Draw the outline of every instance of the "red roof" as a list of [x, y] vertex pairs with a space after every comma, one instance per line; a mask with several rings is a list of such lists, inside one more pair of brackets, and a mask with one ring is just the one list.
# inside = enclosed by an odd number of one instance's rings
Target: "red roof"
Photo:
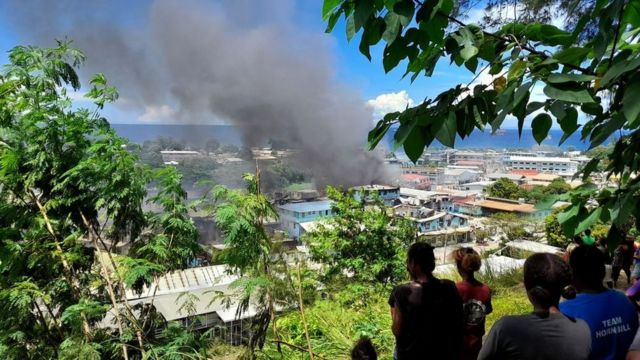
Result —
[[538, 175], [539, 173], [538, 171], [534, 170], [514, 170], [510, 172], [513, 174], [525, 176], [529, 176]]

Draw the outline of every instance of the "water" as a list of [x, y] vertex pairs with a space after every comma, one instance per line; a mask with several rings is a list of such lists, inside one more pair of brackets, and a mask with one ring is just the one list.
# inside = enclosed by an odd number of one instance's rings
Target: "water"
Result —
[[[151, 140], [161, 137], [169, 137], [179, 140], [184, 140], [186, 144], [193, 146], [203, 145], [208, 139], [215, 139], [222, 143], [227, 143], [237, 145], [242, 145], [242, 138], [241, 133], [237, 127], [229, 125], [161, 125], [139, 124], [112, 124], [112, 126], [120, 136], [128, 138], [131, 142], [141, 144], [147, 140]], [[518, 137], [517, 129], [503, 129], [500, 134], [492, 135], [489, 131], [485, 132], [476, 131], [469, 137], [463, 140], [456, 138], [455, 148], [464, 149], [476, 148], [509, 149], [517, 148], [530, 149], [537, 145], [529, 129], [524, 129], [522, 138]], [[571, 146], [578, 150], [585, 150], [589, 148], [589, 143], [580, 140], [580, 131], [577, 131], [559, 147], [566, 149]], [[560, 129], [551, 129], [543, 145], [557, 146], [563, 134]], [[385, 135], [385, 140], [390, 146], [392, 143], [394, 128]], [[435, 140], [431, 147], [438, 147], [442, 146]]]
[[[463, 140], [456, 136], [455, 149], [516, 149], [531, 149], [538, 145], [531, 133], [531, 129], [523, 129], [522, 137], [519, 138], [517, 129], [502, 129], [499, 134], [493, 134], [489, 131], [484, 132], [476, 131]], [[563, 135], [562, 129], [551, 129], [547, 138], [543, 141], [542, 145], [557, 147], [564, 149], [571, 147], [581, 151], [588, 150], [590, 146], [590, 142], [581, 140], [580, 129], [571, 135], [562, 145], [558, 144]], [[394, 129], [386, 134], [385, 139], [391, 147], [393, 140]], [[445, 147], [435, 140], [430, 147]]]

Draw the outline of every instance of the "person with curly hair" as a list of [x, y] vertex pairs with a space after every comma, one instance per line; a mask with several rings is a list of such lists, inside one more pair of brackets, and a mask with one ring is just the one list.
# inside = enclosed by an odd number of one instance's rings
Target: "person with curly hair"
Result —
[[464, 329], [464, 339], [460, 359], [465, 360], [476, 360], [482, 346], [482, 338], [485, 333], [485, 324], [486, 316], [492, 312], [491, 291], [489, 287], [475, 278], [475, 273], [479, 271], [482, 263], [480, 255], [473, 248], [467, 247], [463, 247], [454, 251], [453, 255], [459, 275], [463, 279], [455, 284], [462, 299], [463, 305], [465, 326]]

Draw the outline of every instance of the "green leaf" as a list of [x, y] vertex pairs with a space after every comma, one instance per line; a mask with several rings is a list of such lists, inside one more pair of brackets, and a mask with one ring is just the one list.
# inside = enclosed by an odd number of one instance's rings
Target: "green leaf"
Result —
[[552, 120], [550, 116], [545, 113], [541, 113], [536, 116], [533, 120], [531, 124], [533, 136], [537, 143], [540, 144], [545, 140], [552, 125]]
[[544, 105], [546, 104], [543, 102], [537, 102], [533, 101], [535, 102], [530, 102], [527, 106], [526, 111], [527, 115], [529, 115], [545, 106]]
[[449, 112], [448, 116], [443, 122], [440, 128], [436, 134], [436, 138], [440, 143], [444, 145], [452, 148], [454, 147], [456, 132], [456, 117], [454, 112]]
[[416, 163], [424, 151], [425, 145], [426, 140], [422, 128], [418, 127], [414, 127], [405, 140], [403, 146], [406, 154], [412, 162]]
[[596, 79], [596, 77], [592, 75], [577, 74], [567, 73], [553, 73], [548, 76], [547, 81], [550, 83], [556, 83], [579, 82], [589, 82]]
[[561, 225], [565, 223], [577, 215], [580, 209], [581, 208], [577, 205], [573, 205], [566, 209], [565, 211], [558, 213], [557, 218], [558, 221]]
[[374, 6], [372, 1], [362, 1], [355, 7], [355, 11], [353, 16], [354, 20], [355, 32], [358, 32], [367, 21], [371, 15], [374, 11]]
[[400, 145], [404, 144], [406, 140], [415, 127], [416, 125], [415, 121], [411, 121], [400, 125], [394, 135], [393, 147], [395, 151]]
[[520, 59], [514, 62], [513, 62], [509, 69], [507, 77], [508, 80], [516, 79], [522, 77], [527, 67], [527, 62], [524, 60]]
[[394, 12], [400, 16], [400, 21], [403, 26], [407, 26], [411, 21], [414, 15], [415, 7], [413, 0], [401, 0], [396, 2], [393, 8]]
[[400, 19], [398, 15], [392, 12], [388, 12], [386, 16], [385, 14], [384, 20], [386, 24], [385, 30], [382, 36], [385, 42], [389, 44], [393, 43], [399, 35], [401, 26]]
[[640, 114], [640, 77], [634, 76], [624, 91], [624, 95], [622, 101], [622, 108], [624, 115], [629, 123], [629, 127], [635, 128], [637, 126]]
[[322, 10], [322, 16], [325, 21], [329, 18], [328, 17], [335, 8], [343, 1], [341, 0], [324, 0]]
[[542, 91], [549, 97], [553, 99], [576, 103], [591, 103], [595, 102], [592, 96], [586, 88], [575, 83], [568, 83], [564, 84], [553, 84], [555, 85], [548, 84]]
[[560, 63], [577, 65], [581, 64], [589, 53], [591, 49], [579, 47], [571, 47], [566, 49], [561, 50], [555, 53], [552, 57], [560, 62]]
[[350, 41], [354, 36], [356, 32], [356, 30], [354, 16], [350, 16], [347, 18], [346, 27], [346, 32], [347, 40]]
[[593, 158], [583, 167], [581, 171], [583, 175], [582, 178], [583, 181], [586, 181], [591, 173], [598, 168], [598, 167], [600, 160], [599, 158]]
[[602, 214], [603, 208], [604, 207], [598, 207], [590, 213], [586, 218], [579, 222], [579, 223], [577, 227], [574, 232], [574, 234], [579, 234], [588, 229], [592, 227], [600, 218]]

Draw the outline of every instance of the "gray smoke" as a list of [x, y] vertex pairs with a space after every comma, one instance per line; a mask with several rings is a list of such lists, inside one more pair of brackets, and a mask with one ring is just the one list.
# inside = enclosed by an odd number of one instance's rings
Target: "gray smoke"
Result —
[[182, 1], [156, 0], [145, 4], [103, 0], [82, 1], [62, 0], [9, 0], [11, 15], [8, 19], [25, 42], [51, 46], [53, 38], [70, 38], [88, 55], [87, 72], [104, 72], [126, 100], [122, 106], [138, 112], [151, 109], [174, 109], [173, 118], [187, 123], [204, 123], [222, 120], [238, 125], [248, 146], [254, 146], [272, 138], [283, 140], [299, 151], [299, 161], [315, 175], [318, 185], [337, 184], [346, 186], [387, 180], [380, 155], [363, 152], [372, 116], [363, 99], [352, 90], [336, 81], [332, 62], [327, 52], [327, 35], [308, 33], [292, 22], [295, 3], [290, 1], [231, 0], [215, 3], [194, 0]]

